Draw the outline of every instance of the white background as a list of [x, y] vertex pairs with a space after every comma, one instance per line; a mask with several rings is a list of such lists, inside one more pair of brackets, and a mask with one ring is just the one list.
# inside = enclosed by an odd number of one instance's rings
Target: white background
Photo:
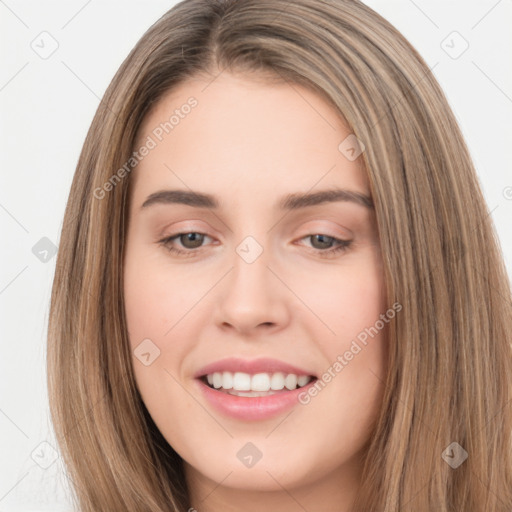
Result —
[[[54, 273], [55, 257], [43, 264], [32, 252], [32, 248], [43, 236], [58, 245], [65, 203], [80, 150], [99, 101], [118, 67], [144, 32], [176, 2], [156, 0], [151, 2], [100, 0], [44, 1], [0, 0], [0, 43], [2, 63], [0, 70], [0, 177], [0, 223], [2, 235], [0, 278], [1, 343], [0, 354], [0, 512], [48, 510], [67, 510], [60, 457], [46, 469], [40, 467], [52, 461], [54, 442], [48, 417], [45, 373], [46, 333], [52, 277]], [[503, 250], [508, 270], [512, 276], [512, 188], [511, 154], [512, 84], [511, 62], [512, 38], [512, 0], [447, 1], [443, 0], [366, 0], [368, 4], [394, 24], [422, 54], [446, 93], [468, 143]], [[42, 59], [32, 48], [45, 30], [58, 42], [58, 48], [48, 59]], [[462, 40], [452, 32], [457, 31], [470, 46], [457, 60], [450, 57], [440, 44], [453, 46], [451, 53], [461, 48]]]

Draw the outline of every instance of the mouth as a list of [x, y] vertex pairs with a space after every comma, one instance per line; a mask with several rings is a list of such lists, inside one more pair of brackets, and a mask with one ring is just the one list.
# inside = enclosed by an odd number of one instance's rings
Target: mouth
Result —
[[300, 398], [319, 380], [311, 371], [283, 360], [265, 357], [250, 359], [235, 357], [228, 357], [208, 364], [197, 371], [194, 379], [198, 387], [198, 392], [204, 400], [206, 406], [225, 416], [244, 421], [258, 421], [277, 416], [303, 403]]
[[286, 374], [281, 372], [249, 374], [241, 372], [214, 372], [199, 377], [195, 379], [199, 387], [199, 392], [205, 401], [207, 407], [223, 415], [240, 421], [249, 422], [263, 421], [278, 416], [303, 403], [300, 399], [302, 394], [307, 393], [309, 388], [315, 385], [317, 377], [309, 375]]
[[242, 397], [264, 397], [288, 392], [303, 388], [313, 381], [318, 379], [312, 375], [302, 375], [291, 373], [277, 372], [267, 373], [269, 372], [252, 374], [243, 372], [226, 372], [213, 372], [199, 377], [200, 381], [211, 389], [221, 393]]

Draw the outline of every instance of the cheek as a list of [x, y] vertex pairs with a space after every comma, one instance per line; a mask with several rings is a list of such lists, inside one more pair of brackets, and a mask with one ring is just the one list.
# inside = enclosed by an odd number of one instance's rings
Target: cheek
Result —
[[[178, 341], [187, 339], [181, 331], [182, 324], [178, 322], [190, 307], [185, 305], [192, 303], [180, 291], [179, 279], [174, 278], [171, 288], [163, 272], [148, 260], [127, 259], [125, 270], [124, 292], [125, 296], [125, 310], [135, 378], [143, 401], [160, 430], [164, 430], [170, 437], [174, 436], [174, 424], [166, 421], [170, 406], [173, 405], [183, 411], [187, 411], [191, 404], [184, 399], [181, 386], [175, 381], [180, 378], [176, 363], [182, 359], [186, 349], [185, 344]], [[169, 350], [169, 344], [172, 340], [172, 350]]]
[[[172, 329], [183, 314], [184, 303], [188, 303], [180, 292], [180, 284], [174, 279], [171, 287], [163, 271], [141, 252], [134, 248], [132, 252], [129, 252], [125, 261], [124, 278], [124, 298], [126, 319], [135, 376], [142, 397], [150, 412], [159, 407], [158, 398], [163, 388], [171, 385], [171, 377], [165, 372], [166, 368], [174, 374], [174, 370], [169, 364], [170, 351], [166, 350], [166, 345], [171, 338], [178, 339], [175, 334], [178, 328]], [[179, 343], [174, 343], [171, 355], [179, 360], [181, 347]]]
[[386, 308], [385, 289], [381, 264], [370, 254], [339, 268], [321, 272], [310, 273], [307, 279], [301, 279], [300, 286], [296, 287], [297, 293], [304, 301], [323, 326], [321, 339], [329, 339], [329, 331], [332, 337], [330, 347], [338, 344], [342, 347], [345, 341], [357, 336], [361, 331], [374, 325]]
[[152, 263], [150, 258], [137, 260], [127, 260], [124, 286], [125, 298], [125, 308], [131, 345], [133, 349], [142, 339], [149, 338], [164, 340], [171, 336], [173, 328], [193, 305], [197, 298], [199, 291], [185, 284], [177, 272], [171, 273]]
[[340, 429], [348, 427], [342, 423], [347, 420], [342, 411], [351, 411], [360, 424], [369, 424], [378, 408], [382, 392], [387, 352], [387, 322], [382, 321], [383, 315], [388, 322], [395, 316], [395, 312], [386, 317], [387, 305], [382, 268], [378, 259], [371, 253], [324, 275], [317, 274], [306, 282], [300, 292], [312, 311], [316, 313], [321, 322], [316, 319], [314, 336], [318, 347], [323, 354], [326, 362], [325, 371], [322, 378], [327, 384], [318, 394], [319, 398], [314, 400], [317, 406], [329, 407], [329, 404], [338, 403], [338, 413], [332, 412], [334, 423], [343, 420], [339, 425]]
[[[201, 301], [211, 284], [211, 275], [204, 275], [205, 272], [186, 273], [177, 267], [171, 268], [144, 248], [134, 247], [126, 255], [124, 273], [124, 295], [126, 319], [136, 381], [143, 400], [154, 419], [167, 417], [170, 400], [175, 402], [175, 406], [185, 411], [192, 405], [188, 396], [178, 382], [183, 380], [181, 364], [196, 344], [202, 327], [201, 321], [208, 317], [201, 313]], [[151, 354], [145, 358], [140, 356], [147, 353]]]

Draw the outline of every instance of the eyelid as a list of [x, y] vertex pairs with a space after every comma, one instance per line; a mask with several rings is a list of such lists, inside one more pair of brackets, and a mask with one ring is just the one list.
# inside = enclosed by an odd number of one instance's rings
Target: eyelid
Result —
[[[212, 237], [214, 236], [207, 233], [217, 233], [217, 231], [208, 224], [203, 221], [190, 220], [169, 224], [168, 224], [162, 229], [158, 231], [157, 238], [160, 239], [182, 234], [190, 233], [192, 232], [206, 235]], [[215, 235], [215, 238], [220, 239], [222, 235]], [[203, 225], [191, 224], [194, 222], [198, 222]]]
[[[354, 233], [349, 229], [333, 221], [325, 219], [321, 220], [310, 221], [303, 224], [298, 231], [298, 234], [294, 235], [295, 240], [316, 234], [320, 234], [345, 241], [354, 239]], [[191, 224], [197, 220], [194, 219], [184, 221], [166, 226], [158, 235], [158, 240], [165, 238], [176, 237], [183, 234], [192, 233], [197, 233], [210, 238], [214, 238], [222, 242], [222, 235], [217, 233], [217, 230], [213, 229], [209, 224], [199, 220], [197, 222], [203, 223], [203, 227]], [[334, 228], [326, 228], [325, 223], [334, 224]], [[215, 235], [211, 234], [213, 231]]]
[[346, 240], [354, 238], [354, 234], [351, 230], [336, 223], [332, 221], [326, 221], [336, 226], [332, 228], [325, 228], [325, 221], [314, 221], [310, 223], [307, 223], [301, 227], [300, 232], [304, 232], [304, 236], [315, 234], [321, 234], [332, 237], [340, 239]]

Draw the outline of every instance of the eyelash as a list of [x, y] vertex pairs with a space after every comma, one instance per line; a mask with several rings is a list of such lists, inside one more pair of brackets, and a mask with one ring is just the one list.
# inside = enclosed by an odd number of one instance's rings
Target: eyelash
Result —
[[[316, 234], [306, 235], [299, 240], [315, 236], [323, 236], [332, 239], [332, 242], [338, 244], [336, 247], [324, 250], [312, 248], [312, 250], [322, 257], [332, 257], [340, 253], [347, 251], [353, 240], [343, 240], [327, 235], [319, 233], [314, 233]], [[173, 254], [186, 257], [193, 257], [203, 246], [193, 249], [181, 250], [169, 245], [172, 241], [179, 238], [180, 236], [190, 234], [195, 234], [207, 236], [206, 234], [198, 232], [181, 232], [162, 239], [158, 242], [167, 250]]]

